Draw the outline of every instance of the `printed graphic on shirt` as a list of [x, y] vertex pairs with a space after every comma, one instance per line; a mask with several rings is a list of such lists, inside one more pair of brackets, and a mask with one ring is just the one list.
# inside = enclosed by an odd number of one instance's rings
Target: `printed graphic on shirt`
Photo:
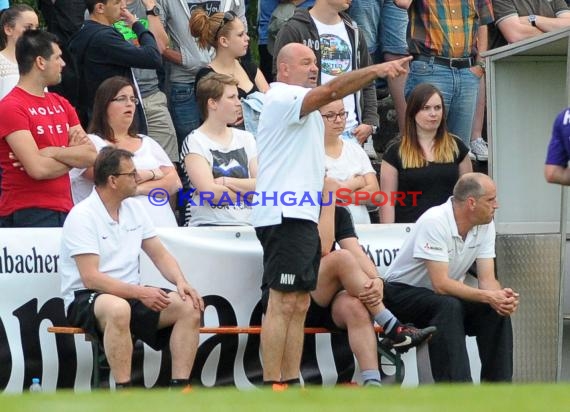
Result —
[[352, 52], [350, 45], [348, 43], [338, 36], [333, 34], [320, 34], [321, 56], [321, 69], [323, 73], [332, 76], [338, 76], [351, 70]]
[[213, 0], [211, 1], [200, 2], [188, 1], [187, 3], [191, 15], [192, 11], [197, 8], [202, 8], [210, 16], [213, 14], [221, 11], [221, 0]]
[[213, 165], [212, 170], [214, 178], [220, 177], [249, 178], [247, 155], [244, 148], [240, 148], [229, 152], [222, 152], [215, 150], [210, 150], [213, 158]]

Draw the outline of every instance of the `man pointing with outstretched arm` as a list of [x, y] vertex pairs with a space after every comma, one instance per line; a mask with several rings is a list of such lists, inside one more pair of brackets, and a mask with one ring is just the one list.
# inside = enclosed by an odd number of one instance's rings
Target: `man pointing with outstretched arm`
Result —
[[304, 202], [298, 206], [288, 206], [277, 203], [278, 195], [286, 191], [301, 198], [304, 193], [309, 193], [312, 199], [318, 199], [318, 192], [322, 190], [325, 172], [324, 129], [322, 117], [318, 110], [322, 106], [356, 91], [379, 77], [395, 78], [406, 73], [404, 66], [410, 58], [374, 65], [339, 76], [324, 85], [317, 87], [318, 71], [315, 55], [311, 49], [299, 43], [289, 43], [281, 49], [277, 58], [277, 80], [266, 94], [265, 104], [260, 117], [257, 137], [259, 169], [256, 191], [263, 193], [276, 193], [275, 200], [253, 208], [252, 221], [263, 249], [264, 272], [261, 286], [265, 313], [261, 335], [264, 383], [274, 385], [276, 389], [285, 384], [295, 384], [299, 382], [305, 316], [310, 302], [309, 292], [315, 288], [320, 258], [320, 244], [317, 226], [321, 206]]

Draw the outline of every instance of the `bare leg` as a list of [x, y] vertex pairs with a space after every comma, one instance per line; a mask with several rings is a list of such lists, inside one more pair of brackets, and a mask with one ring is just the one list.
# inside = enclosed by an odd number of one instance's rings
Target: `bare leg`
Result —
[[[399, 130], [401, 134], [404, 131], [405, 123], [406, 100], [405, 99], [404, 91], [407, 75], [402, 75], [404, 76], [399, 76], [393, 79], [388, 79], [388, 84], [389, 90], [393, 100], [395, 109], [397, 114]], [[384, 53], [384, 61], [391, 61], [399, 59], [405, 56]]]
[[121, 383], [129, 382], [131, 379], [131, 367], [133, 347], [130, 331], [131, 308], [126, 300], [122, 298], [107, 294], [101, 294], [96, 299], [94, 309], [94, 314], [97, 319], [99, 328], [103, 331], [103, 340], [105, 352], [112, 374], [116, 382]]
[[160, 329], [174, 325], [170, 339], [170, 348], [172, 359], [172, 379], [188, 379], [190, 375], [197, 350], [199, 341], [200, 311], [194, 308], [191, 299], [183, 301], [177, 292], [171, 292], [169, 295], [171, 302], [169, 306], [160, 313], [158, 328]]
[[310, 304], [310, 297], [309, 293], [303, 292], [298, 292], [296, 302], [296, 310], [291, 320], [286, 341], [281, 371], [282, 380], [285, 381], [300, 378], [300, 368], [304, 338], [304, 327], [306, 314]]
[[[343, 249], [332, 252], [321, 259], [316, 289], [310, 294], [318, 306], [327, 307], [340, 290], [345, 289], [352, 297], [358, 297], [360, 293], [364, 291], [364, 284], [370, 280], [350, 251]], [[381, 303], [372, 307], [367, 307], [368, 311], [374, 316], [384, 309], [384, 305]]]
[[[270, 288], [268, 307], [263, 321], [261, 333], [261, 339], [263, 366], [263, 377], [264, 381], [274, 381], [278, 382], [282, 380], [281, 372], [283, 368], [286, 344], [290, 344], [294, 346], [286, 348], [291, 354], [303, 351], [302, 350], [304, 319], [309, 302], [308, 293], [294, 292], [285, 293]], [[298, 301], [302, 301], [306, 304], [302, 315], [302, 321], [299, 325], [299, 317], [301, 317], [297, 312], [301, 309]], [[301, 332], [300, 344], [295, 341], [295, 337]], [[289, 343], [289, 334], [293, 334]], [[289, 366], [286, 370], [290, 371]]]
[[359, 299], [352, 296], [345, 292], [340, 292], [332, 303], [332, 317], [335, 324], [339, 327], [348, 331], [349, 345], [357, 360], [361, 370], [378, 370], [377, 339], [368, 312]]

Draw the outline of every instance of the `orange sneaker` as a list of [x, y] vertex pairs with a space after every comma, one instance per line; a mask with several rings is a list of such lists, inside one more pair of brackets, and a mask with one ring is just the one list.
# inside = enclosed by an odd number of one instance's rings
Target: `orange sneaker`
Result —
[[275, 392], [282, 392], [287, 390], [288, 389], [288, 385], [284, 383], [274, 383], [272, 386], [272, 390]]

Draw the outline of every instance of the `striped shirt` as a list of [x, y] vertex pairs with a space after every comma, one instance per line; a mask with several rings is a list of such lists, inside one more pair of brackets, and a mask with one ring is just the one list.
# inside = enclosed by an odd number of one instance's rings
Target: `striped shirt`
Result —
[[408, 43], [411, 54], [433, 55], [450, 58], [468, 57], [477, 55], [476, 38], [479, 26], [492, 23], [494, 19], [491, 0], [414, 0], [409, 9]]

